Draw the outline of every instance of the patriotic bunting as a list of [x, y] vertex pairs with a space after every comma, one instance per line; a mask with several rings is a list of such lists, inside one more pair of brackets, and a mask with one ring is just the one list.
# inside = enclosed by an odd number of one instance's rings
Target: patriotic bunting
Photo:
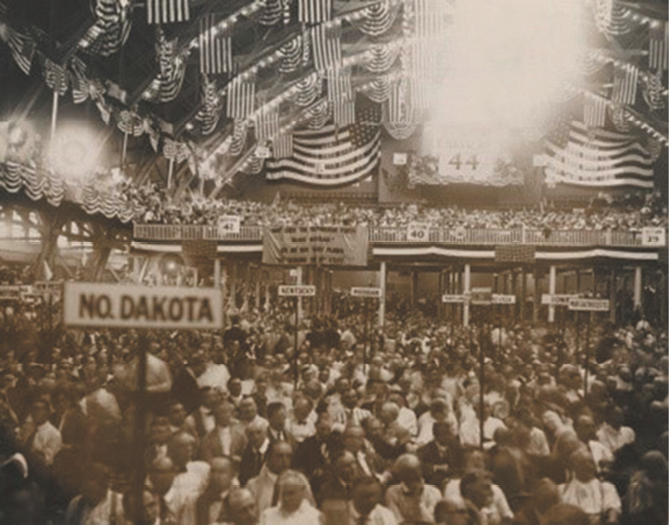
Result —
[[125, 134], [131, 135], [137, 137], [142, 135], [145, 130], [144, 122], [142, 118], [135, 113], [128, 110], [122, 110], [117, 123], [118, 128]]
[[384, 123], [401, 124], [409, 124], [414, 122], [414, 111], [408, 94], [409, 84], [408, 79], [403, 78], [397, 81], [392, 85], [387, 102], [383, 106], [383, 119]]
[[4, 24], [0, 24], [6, 28], [6, 32], [0, 32], [1, 35], [9, 47], [15, 62], [21, 71], [29, 76], [36, 46], [34, 40], [29, 36], [17, 32]]
[[611, 187], [627, 185], [648, 188], [653, 187], [653, 168], [649, 152], [632, 135], [616, 132], [611, 132], [600, 129], [588, 130], [584, 123], [573, 121], [570, 127], [566, 147], [561, 147], [549, 141], [546, 144], [548, 155], [546, 170], [546, 177], [553, 182], [560, 182], [582, 186]]
[[245, 119], [255, 111], [255, 92], [256, 86], [255, 79], [246, 80], [238, 76], [232, 79], [228, 86], [227, 103], [227, 116], [236, 120], [241, 120]]
[[625, 34], [631, 31], [633, 27], [629, 18], [630, 10], [612, 0], [596, 0], [596, 11], [595, 20], [597, 27], [602, 33], [613, 36], [617, 36]]
[[610, 107], [610, 112], [611, 120], [618, 131], [624, 132], [628, 132], [631, 128], [626, 115], [626, 111], [624, 107], [613, 103]]
[[189, 0], [146, 0], [147, 16], [147, 22], [150, 24], [164, 24], [187, 21], [190, 19]]
[[[284, 15], [284, 5], [282, 0], [265, 0], [265, 4], [258, 14], [256, 18], [259, 24], [266, 26], [271, 26], [276, 24], [282, 20]], [[289, 4], [286, 0], [285, 4]]]
[[202, 124], [202, 133], [207, 136], [214, 131], [218, 123], [222, 109], [222, 106], [215, 81], [204, 76], [202, 90], [202, 106], [196, 115], [195, 119]]
[[666, 22], [655, 22], [651, 24], [649, 31], [649, 42], [648, 65], [650, 69], [662, 71], [669, 69], [669, 24]]
[[86, 75], [86, 65], [78, 58], [74, 57], [71, 63], [72, 75], [71, 82], [73, 102], [79, 105], [88, 99], [98, 100], [102, 97], [106, 90], [101, 81], [97, 79], [89, 80]]
[[614, 68], [614, 73], [613, 90], [611, 99], [614, 103], [626, 105], [633, 105], [636, 98], [637, 86], [639, 71], [635, 65], [629, 64], [616, 64]]
[[381, 73], [387, 71], [395, 62], [400, 52], [401, 47], [384, 44], [374, 44], [370, 50], [370, 59], [365, 64], [366, 69], [374, 73]]
[[390, 94], [391, 86], [391, 82], [390, 77], [385, 74], [374, 79], [370, 84], [367, 94], [368, 97], [375, 102], [381, 103], [387, 100]]
[[382, 0], [371, 5], [363, 10], [363, 15], [362, 22], [356, 24], [360, 31], [366, 35], [376, 37], [386, 33], [392, 26], [397, 18], [402, 2], [397, 2], [393, 0]]
[[178, 52], [178, 38], [168, 42], [162, 30], [158, 28], [157, 32], [156, 53], [159, 65], [159, 73], [156, 80], [158, 88], [157, 97], [159, 102], [169, 102], [175, 99], [178, 95], [181, 89], [185, 75], [186, 69], [186, 62], [183, 56]]
[[417, 125], [414, 123], [397, 123], [385, 122], [384, 127], [390, 136], [394, 139], [399, 141], [408, 139], [413, 135], [417, 128]]
[[164, 142], [163, 149], [163, 156], [167, 159], [176, 161], [178, 164], [184, 161], [190, 156], [190, 151], [187, 144], [179, 142], [169, 138], [166, 138]]
[[303, 57], [303, 35], [298, 35], [290, 41], [280, 47], [279, 52], [281, 59], [279, 66], [280, 73], [291, 73], [297, 70], [301, 65]]
[[96, 0], [94, 9], [95, 21], [78, 44], [79, 49], [88, 53], [109, 56], [119, 51], [126, 41], [130, 33], [131, 23], [132, 2], [123, 0]]
[[301, 107], [305, 107], [310, 105], [320, 96], [322, 87], [322, 78], [317, 74], [312, 74], [302, 79], [296, 84], [297, 92], [296, 104]]
[[236, 120], [234, 123], [232, 136], [228, 152], [233, 156], [240, 155], [243, 150], [246, 143], [248, 128], [246, 121]]
[[45, 82], [49, 88], [56, 92], [61, 96], [67, 92], [69, 81], [69, 74], [65, 68], [47, 58], [45, 61]]
[[298, 21], [303, 23], [314, 24], [325, 22], [331, 20], [332, 16], [332, 0], [298, 0]]
[[290, 159], [268, 160], [267, 165], [267, 179], [276, 180], [285, 178], [319, 186], [331, 186], [347, 184], [364, 179], [373, 174], [378, 165], [380, 146], [380, 137], [378, 108], [364, 108], [359, 112], [357, 123], [341, 131], [335, 124], [326, 125], [318, 131], [310, 130], [295, 131], [293, 135], [293, 155]]
[[341, 27], [340, 22], [332, 25], [319, 25], [312, 28], [311, 33], [314, 55], [314, 64], [317, 71], [321, 72], [338, 67], [342, 57], [341, 50]]
[[641, 84], [642, 88], [642, 94], [650, 109], [654, 111], [664, 108], [667, 103], [667, 97], [663, 94], [664, 90], [662, 83], [662, 73], [659, 69], [655, 74], [648, 74], [643, 76]]
[[222, 17], [214, 14], [205, 14], [200, 21], [199, 45], [200, 53], [200, 71], [205, 74], [215, 74], [228, 73], [233, 71], [232, 45], [232, 27], [225, 26], [220, 28]]
[[323, 103], [319, 103], [305, 112], [306, 121], [304, 126], [309, 129], [316, 130], [320, 129], [329, 121], [331, 114], [331, 105], [327, 102]]
[[584, 116], [583, 121], [589, 128], [600, 127], [604, 127], [606, 116], [607, 101], [605, 98], [595, 94], [588, 92], [584, 94]]

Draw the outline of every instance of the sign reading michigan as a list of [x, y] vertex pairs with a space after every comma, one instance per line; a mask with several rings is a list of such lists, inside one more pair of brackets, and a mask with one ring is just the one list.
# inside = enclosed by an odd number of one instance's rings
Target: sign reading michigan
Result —
[[168, 329], [220, 329], [223, 325], [222, 295], [220, 290], [212, 288], [152, 287], [66, 282], [64, 290], [64, 321], [67, 326], [101, 326], [112, 327]]

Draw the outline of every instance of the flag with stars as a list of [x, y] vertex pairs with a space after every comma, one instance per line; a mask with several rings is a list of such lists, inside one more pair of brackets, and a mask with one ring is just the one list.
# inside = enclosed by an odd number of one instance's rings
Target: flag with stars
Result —
[[355, 124], [340, 129], [336, 124], [328, 124], [318, 130], [298, 130], [293, 133], [293, 150], [291, 158], [281, 159], [270, 159], [267, 163], [267, 179], [273, 180], [288, 179], [318, 186], [336, 186], [350, 184], [367, 178], [376, 171], [380, 156], [380, 132], [381, 112], [379, 104], [362, 104], [357, 107]]

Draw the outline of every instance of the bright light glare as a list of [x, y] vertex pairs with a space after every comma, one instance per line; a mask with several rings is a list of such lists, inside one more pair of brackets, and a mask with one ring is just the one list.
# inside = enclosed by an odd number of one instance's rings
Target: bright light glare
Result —
[[452, 27], [447, 28], [448, 35], [443, 41], [442, 65], [443, 81], [435, 87], [437, 106], [432, 114], [437, 122], [447, 126], [456, 123], [511, 129], [530, 127], [544, 117], [551, 103], [565, 86], [578, 81], [580, 57], [584, 49], [584, 26], [580, 12], [583, 4], [582, 0], [457, 0]]
[[51, 141], [49, 152], [49, 160], [54, 171], [58, 174], [69, 179], [78, 179], [93, 173], [99, 161], [101, 142], [96, 133], [80, 124], [69, 124], [57, 129], [55, 138]]

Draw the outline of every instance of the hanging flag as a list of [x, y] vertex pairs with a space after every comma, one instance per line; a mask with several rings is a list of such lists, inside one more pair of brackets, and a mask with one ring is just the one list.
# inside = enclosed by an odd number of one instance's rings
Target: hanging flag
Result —
[[304, 119], [305, 117], [305, 127], [314, 130], [320, 129], [330, 120], [331, 112], [331, 106], [329, 102], [324, 100], [316, 104], [305, 112]]
[[231, 139], [228, 152], [232, 155], [239, 155], [243, 150], [246, 143], [248, 128], [246, 121], [240, 120], [235, 120], [233, 126], [233, 132], [231, 136]]
[[322, 79], [317, 72], [305, 77], [296, 83], [295, 87], [297, 91], [297, 96], [294, 102], [299, 106], [304, 107], [309, 106], [320, 96], [322, 88]]
[[293, 132], [293, 156], [289, 159], [267, 160], [267, 178], [272, 180], [289, 179], [320, 186], [331, 186], [348, 184], [364, 179], [373, 174], [378, 164], [380, 149], [380, 110], [375, 107], [361, 108], [357, 115], [357, 122], [341, 131], [335, 124], [326, 125], [321, 130], [304, 130]]
[[311, 29], [311, 35], [314, 53], [314, 61], [315, 69], [320, 72], [324, 72], [329, 69], [334, 69], [338, 68], [341, 61], [341, 26], [339, 21], [330, 25], [323, 24], [316, 26]]
[[215, 74], [228, 73], [233, 70], [232, 45], [232, 26], [228, 26], [227, 24], [221, 25], [222, 17], [215, 14], [205, 14], [200, 21], [199, 45], [200, 53], [200, 72], [207, 74]]
[[607, 101], [605, 98], [593, 93], [587, 92], [584, 95], [584, 117], [583, 121], [589, 128], [602, 127], [605, 125], [606, 112], [607, 106]]
[[589, 130], [583, 122], [571, 121], [566, 146], [560, 146], [550, 141], [546, 141], [547, 157], [546, 174], [547, 180], [580, 186], [611, 187], [627, 185], [648, 188], [652, 188], [654, 175], [651, 157], [645, 147], [640, 144], [634, 136], [626, 133], [612, 132], [600, 129]]
[[362, 10], [362, 22], [353, 22], [361, 32], [369, 36], [377, 37], [385, 33], [391, 28], [395, 21], [400, 10], [399, 8], [404, 2], [397, 2], [390, 0], [384, 0], [376, 2]]
[[256, 137], [257, 141], [264, 141], [270, 139], [279, 132], [279, 109], [278, 105], [262, 104], [258, 112], [256, 112], [255, 124], [256, 130]]
[[67, 92], [69, 80], [69, 74], [65, 68], [47, 58], [45, 61], [45, 82], [48, 87], [62, 96]]
[[188, 21], [190, 18], [189, 4], [190, 0], [146, 0], [147, 16], [147, 22], [150, 24], [163, 24]]
[[327, 92], [328, 100], [333, 102], [353, 100], [353, 91], [350, 71], [334, 70], [330, 70], [327, 74]]
[[27, 75], [29, 75], [36, 46], [34, 40], [29, 36], [19, 33], [6, 25], [6, 33], [1, 33], [10, 49], [15, 62], [21, 71]]
[[303, 23], [312, 24], [325, 22], [331, 20], [332, 16], [332, 0], [298, 0], [298, 21]]
[[227, 116], [236, 120], [241, 119], [245, 119], [255, 111], [255, 92], [256, 84], [254, 79], [248, 79], [237, 76], [228, 84], [227, 103]]
[[282, 0], [265, 0], [264, 5], [260, 10], [256, 18], [259, 24], [266, 26], [271, 26], [276, 24], [281, 21], [284, 15], [284, 5], [282, 5]]
[[218, 123], [222, 109], [222, 107], [215, 80], [209, 79], [203, 75], [202, 98], [202, 105], [195, 118], [202, 126], [202, 134], [207, 135], [214, 131]]
[[414, 115], [413, 106], [409, 97], [408, 90], [408, 79], [403, 78], [395, 82], [391, 89], [387, 102], [383, 105], [384, 111], [384, 123], [403, 124], [413, 124], [414, 120]]
[[274, 159], [280, 159], [292, 157], [293, 153], [293, 138], [291, 133], [286, 133], [279, 136], [273, 138], [272, 143], [272, 155]]
[[639, 72], [638, 68], [634, 65], [630, 64], [624, 64], [614, 66], [614, 73], [613, 90], [611, 99], [614, 103], [628, 105], [633, 105], [636, 99], [637, 87]]
[[281, 58], [279, 69], [280, 73], [291, 73], [295, 71], [300, 67], [303, 56], [303, 35], [297, 35], [290, 41], [280, 47], [278, 53]]
[[333, 102], [333, 120], [335, 125], [342, 127], [350, 125], [355, 122], [355, 102], [352, 100], [341, 100]]
[[666, 22], [655, 21], [650, 24], [649, 33], [649, 46], [648, 63], [650, 69], [664, 71], [669, 69], [669, 24]]

